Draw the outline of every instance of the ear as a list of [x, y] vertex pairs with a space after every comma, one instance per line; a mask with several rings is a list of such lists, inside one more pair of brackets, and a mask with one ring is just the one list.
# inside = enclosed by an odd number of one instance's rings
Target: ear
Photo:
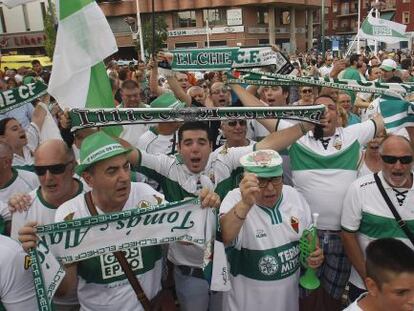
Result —
[[365, 284], [368, 291], [371, 296], [376, 297], [377, 297], [380, 291], [380, 290], [377, 284], [372, 278], [368, 277], [366, 277], [365, 280]]
[[94, 178], [93, 177], [89, 172], [86, 171], [82, 173], [82, 177], [90, 188], [94, 188], [93, 187], [94, 181], [93, 183]]

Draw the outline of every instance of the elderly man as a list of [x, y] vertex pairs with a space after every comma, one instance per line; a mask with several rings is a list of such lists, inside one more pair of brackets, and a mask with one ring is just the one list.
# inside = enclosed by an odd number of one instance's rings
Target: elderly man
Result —
[[[341, 223], [342, 229], [342, 237], [346, 253], [352, 264], [352, 270], [350, 278], [350, 298], [352, 302], [365, 290], [364, 280], [366, 276], [366, 270], [364, 264], [365, 250], [370, 241], [384, 237], [397, 238], [414, 248], [405, 234], [399, 226], [386, 202], [381, 194], [373, 174], [359, 178], [351, 185], [344, 200]], [[409, 229], [414, 233], [414, 198], [413, 177], [411, 171], [413, 159], [413, 151], [410, 143], [405, 137], [390, 135], [380, 144], [381, 170], [378, 174], [379, 179], [396, 210], [407, 224]]]
[[[178, 154], [169, 157], [163, 154], [151, 155], [141, 151], [135, 154], [136, 158], [133, 162], [138, 164], [137, 170], [160, 183], [167, 200], [172, 201], [180, 200], [186, 197], [198, 195], [201, 189], [205, 187], [215, 191], [223, 198], [228, 191], [237, 187], [240, 164], [239, 161], [240, 157], [256, 149], [270, 149], [279, 150], [284, 148], [303, 135], [302, 125], [308, 129], [313, 126], [309, 124], [299, 124], [280, 133], [273, 133], [255, 145], [233, 148], [228, 148], [227, 152], [211, 155], [212, 143], [208, 125], [202, 122], [188, 122], [181, 126], [178, 132]], [[202, 277], [203, 252], [191, 245], [184, 245], [180, 243], [170, 244], [168, 259], [175, 264], [175, 279], [178, 298], [183, 310], [207, 310], [209, 303], [214, 303], [209, 307], [214, 308], [220, 302], [214, 301], [217, 295], [209, 295], [209, 283]]]
[[[38, 177], [40, 184], [39, 188], [29, 193], [27, 210], [20, 213], [15, 212], [12, 217], [12, 222], [11, 237], [17, 240], [19, 230], [23, 228], [28, 222], [35, 222], [39, 224], [46, 224], [54, 222], [57, 209], [60, 205], [83, 192], [83, 184], [78, 180], [73, 178], [74, 168], [76, 164], [73, 153], [62, 140], [48, 140], [39, 146], [35, 153], [35, 172]], [[73, 292], [63, 298], [55, 298], [54, 302], [57, 310], [67, 311], [68, 310], [78, 310], [79, 307], [75, 293]]]
[[[141, 102], [140, 92], [141, 93], [140, 87], [136, 81], [131, 80], [127, 80], [122, 83], [121, 88], [121, 93], [122, 101], [118, 108], [144, 108], [148, 106]], [[123, 126], [123, 130], [120, 137], [130, 143], [135, 147], [139, 138], [144, 132], [148, 130], [149, 126], [146, 124], [135, 124], [133, 125], [129, 125]]]
[[[127, 156], [131, 150], [123, 147], [111, 137], [100, 131], [89, 136], [82, 143], [80, 155], [80, 165], [76, 168], [76, 172], [81, 175], [92, 190], [85, 195], [78, 196], [60, 205], [54, 221], [59, 222], [69, 218], [74, 219], [92, 216], [92, 211], [87, 207], [86, 198], [89, 197], [98, 214], [122, 211], [136, 207], [138, 202], [145, 201], [151, 204], [159, 204], [158, 199], [163, 200], [163, 195], [157, 192], [145, 183], [130, 183], [130, 164]], [[64, 295], [77, 287], [79, 300], [82, 310], [144, 310], [127, 278], [124, 273], [113, 275], [110, 269], [105, 269], [108, 255], [105, 255], [72, 264], [65, 267], [66, 275], [55, 295]], [[154, 298], [161, 290], [161, 262], [162, 256], [160, 246], [151, 246], [143, 248], [136, 248], [127, 255], [127, 260], [135, 259], [143, 263], [143, 267], [131, 267], [148, 299]], [[35, 246], [35, 229], [32, 222], [21, 229], [19, 238], [22, 242], [25, 249]], [[219, 204], [218, 196], [210, 192], [202, 192], [202, 201], [205, 206], [215, 206]], [[115, 271], [121, 271], [120, 265]]]
[[[299, 309], [298, 301], [299, 295], [299, 240], [304, 230], [311, 225], [310, 209], [304, 198], [292, 187], [282, 185], [282, 159], [277, 152], [270, 150], [261, 150], [243, 156], [240, 161], [244, 168], [246, 173], [240, 184], [240, 188], [230, 191], [226, 196], [220, 208], [222, 237], [224, 243], [233, 247], [228, 253], [230, 268], [232, 289], [224, 295], [224, 309], [237, 311], [246, 310], [269, 310], [274, 309], [288, 311], [295, 311]], [[318, 246], [315, 251], [311, 253], [308, 259], [309, 268], [317, 268], [323, 262], [322, 250]]]

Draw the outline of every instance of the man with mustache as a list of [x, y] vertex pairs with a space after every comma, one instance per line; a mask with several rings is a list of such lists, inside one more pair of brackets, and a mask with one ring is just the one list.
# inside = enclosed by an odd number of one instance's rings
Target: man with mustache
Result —
[[[414, 247], [400, 228], [391, 211], [381, 194], [372, 173], [358, 179], [351, 185], [344, 200], [341, 220], [342, 232], [342, 237], [346, 253], [352, 264], [352, 269], [350, 279], [350, 288], [349, 297], [352, 302], [366, 290], [363, 280], [367, 277], [364, 264], [365, 250], [370, 241], [380, 238], [386, 237], [399, 239], [412, 248]], [[414, 199], [413, 176], [411, 172], [413, 157], [413, 151], [410, 143], [404, 136], [390, 135], [382, 143], [379, 150], [381, 161], [381, 170], [378, 175], [387, 194], [402, 219], [407, 223], [409, 230], [414, 231]]]

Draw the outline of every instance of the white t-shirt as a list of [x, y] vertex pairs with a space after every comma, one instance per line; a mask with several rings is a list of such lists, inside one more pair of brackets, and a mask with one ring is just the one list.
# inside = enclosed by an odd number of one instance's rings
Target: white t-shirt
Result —
[[19, 243], [5, 236], [0, 235], [0, 300], [4, 307], [9, 311], [27, 311], [38, 311], [33, 278], [31, 269], [28, 265], [28, 256], [23, 250]]
[[137, 146], [139, 138], [148, 130], [149, 126], [148, 124], [134, 124], [132, 125], [123, 125], [123, 130], [121, 134], [120, 133], [120, 137], [128, 142], [133, 146]]
[[[318, 225], [318, 229], [327, 230], [340, 230], [340, 222], [342, 207], [342, 202], [349, 185], [356, 179], [357, 175], [358, 163], [361, 156], [361, 147], [373, 138], [375, 134], [376, 127], [374, 121], [368, 120], [368, 121], [350, 126], [345, 128], [337, 128], [335, 134], [330, 137], [325, 137], [325, 148], [323, 141], [315, 139], [311, 131], [290, 146], [289, 153], [294, 185], [297, 190], [305, 197], [313, 213], [319, 213]], [[291, 123], [281, 120], [278, 125], [278, 129], [283, 129], [291, 126]]]
[[[11, 180], [2, 188], [0, 188], [0, 201], [7, 203], [10, 197], [17, 193], [28, 193], [37, 188], [39, 185], [38, 177], [33, 173], [25, 170], [21, 170], [12, 168], [13, 174]], [[2, 211], [1, 216], [6, 220], [11, 220], [11, 215], [7, 208], [7, 210]]]
[[[77, 263], [78, 279], [78, 298], [81, 306], [81, 310], [88, 311], [105, 311], [122, 310], [130, 311], [144, 310], [137, 299], [134, 291], [113, 254], [107, 254], [82, 261]], [[152, 299], [161, 289], [161, 259], [162, 255], [160, 246], [150, 246], [134, 248], [127, 251], [126, 257], [138, 279], [148, 299]], [[131, 192], [123, 210], [138, 208], [143, 204], [159, 204], [165, 202], [163, 195], [157, 192], [145, 183], [131, 183]], [[61, 205], [56, 213], [55, 222], [64, 221], [69, 215], [73, 219], [91, 216], [88, 209], [83, 195], [79, 195]], [[98, 214], [103, 214], [98, 205], [96, 207]]]
[[345, 309], [342, 311], [364, 311], [363, 309], [359, 307], [358, 302], [368, 295], [368, 293], [364, 292], [366, 293], [361, 294], [356, 300]]
[[[28, 221], [36, 221], [40, 225], [50, 224], [55, 222], [55, 215], [58, 208], [46, 202], [42, 194], [40, 187], [30, 192], [29, 195], [31, 198], [31, 202], [27, 210], [27, 211], [13, 213], [12, 217], [11, 238], [18, 240], [18, 233], [19, 229], [23, 227]], [[75, 196], [83, 193], [83, 183], [77, 180], [78, 186], [79, 184], [79, 189]]]
[[33, 155], [32, 151], [31, 151], [27, 145], [23, 147], [23, 157], [14, 153], [13, 156], [13, 160], [12, 165], [15, 167], [27, 170], [30, 170], [34, 164]]
[[[254, 145], [244, 147], [229, 148], [223, 153], [211, 154], [205, 169], [201, 172], [197, 174], [190, 172], [182, 160], [180, 155], [168, 156], [161, 154], [152, 155], [145, 152], [140, 152], [140, 160], [141, 162], [137, 168], [139, 172], [153, 179], [159, 183], [167, 200], [171, 202], [181, 200], [187, 197], [198, 196], [201, 189], [206, 188], [213, 190], [224, 198], [228, 191], [234, 189], [238, 183], [237, 178], [243, 169], [240, 164], [239, 160], [241, 156], [253, 151]], [[174, 243], [169, 244], [168, 259], [176, 265], [185, 265], [195, 267], [202, 267], [203, 263], [203, 250], [198, 246], [192, 244]]]
[[[224, 310], [238, 311], [263, 310], [272, 310], [295, 311], [299, 310], [299, 245], [298, 241], [304, 230], [310, 226], [311, 222], [310, 209], [303, 196], [290, 186], [283, 186], [282, 195], [274, 208], [266, 208], [255, 205], [251, 208], [231, 250], [227, 252], [230, 268], [232, 289], [224, 294]], [[229, 192], [222, 202], [220, 209], [220, 214], [227, 214], [241, 199], [240, 189], [238, 188]]]
[[154, 154], [159, 153], [170, 155], [176, 153], [176, 147], [178, 144], [177, 137], [176, 133], [169, 135], [163, 135], [158, 133], [154, 127], [150, 127], [150, 129], [148, 130], [139, 137], [137, 145], [137, 148], [148, 153]]
[[[365, 257], [365, 249], [371, 241], [381, 238], [397, 238], [413, 249], [413, 246], [395, 220], [393, 215], [381, 194], [375, 182], [373, 174], [361, 177], [351, 184], [343, 202], [343, 208], [341, 222], [343, 230], [356, 233], [358, 242]], [[402, 196], [395, 191], [384, 179], [381, 171], [378, 175], [382, 182], [384, 188], [394, 206], [402, 218], [406, 221], [410, 230], [414, 232], [414, 186], [410, 189], [396, 189], [400, 192], [408, 191], [405, 194], [405, 199], [401, 202]], [[363, 289], [365, 288], [363, 281], [360, 277], [356, 270], [352, 267], [349, 281], [354, 285]]]

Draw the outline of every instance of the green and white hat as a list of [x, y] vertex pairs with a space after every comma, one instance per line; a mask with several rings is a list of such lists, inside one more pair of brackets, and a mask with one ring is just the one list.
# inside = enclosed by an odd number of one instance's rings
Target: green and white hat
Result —
[[274, 177], [282, 176], [283, 172], [282, 164], [283, 160], [279, 153], [273, 150], [258, 150], [250, 153], [240, 158], [240, 162], [241, 164], [247, 172], [254, 173], [259, 177], [267, 178]]
[[382, 69], [388, 72], [391, 71], [396, 70], [397, 68], [397, 64], [394, 60], [390, 59], [384, 59], [381, 64], [380, 69]]
[[150, 103], [150, 107], [153, 108], [182, 108], [186, 106], [186, 104], [175, 97], [173, 93], [169, 92], [163, 94]]
[[120, 143], [113, 138], [102, 131], [99, 131], [95, 133], [90, 135], [84, 139], [81, 145], [80, 154], [80, 163], [75, 170], [78, 175], [81, 175], [83, 171], [92, 165], [100, 161], [114, 157], [122, 154], [129, 153], [132, 149], [123, 147]]

